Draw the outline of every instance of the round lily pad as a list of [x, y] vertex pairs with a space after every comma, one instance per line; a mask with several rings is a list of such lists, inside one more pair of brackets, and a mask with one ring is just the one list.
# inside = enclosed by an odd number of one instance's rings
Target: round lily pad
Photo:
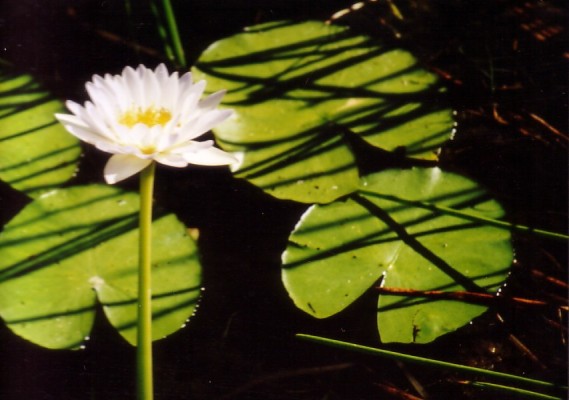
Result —
[[[97, 303], [100, 303], [109, 321], [128, 342], [136, 344], [138, 245], [138, 195], [109, 186], [91, 185], [56, 190], [46, 193], [28, 205], [6, 225], [0, 236], [0, 315], [10, 329], [27, 340], [48, 348], [77, 348], [90, 335]], [[153, 339], [160, 339], [178, 330], [193, 313], [200, 294], [201, 270], [196, 245], [188, 235], [185, 227], [171, 214], [157, 215], [153, 223], [152, 305], [153, 311]]]
[[[472, 220], [471, 215], [495, 219], [504, 215], [501, 206], [478, 184], [462, 176], [442, 171], [438, 168], [416, 168], [409, 170], [390, 170], [364, 177], [359, 191], [346, 200], [324, 205], [313, 205], [303, 216], [290, 236], [288, 246], [282, 257], [283, 263], [282, 277], [286, 288], [297, 307], [318, 318], [325, 318], [341, 311], [373, 286], [414, 291], [434, 290], [447, 292], [462, 291], [482, 293], [495, 293], [506, 279], [513, 257], [509, 230], [481, 224]], [[464, 325], [486, 310], [486, 305], [422, 297], [381, 294], [379, 298], [377, 315], [380, 337], [383, 342], [429, 342]], [[464, 214], [464, 216], [446, 214], [435, 207], [449, 208]]]
[[221, 147], [239, 154], [241, 162], [234, 167], [235, 175], [248, 180], [276, 197], [311, 203], [327, 203], [356, 190], [359, 178], [356, 162], [357, 156], [350, 147], [350, 136], [358, 136], [371, 146], [390, 151], [398, 151], [412, 158], [436, 159], [440, 146], [452, 136], [453, 126], [452, 112], [444, 100], [444, 90], [436, 75], [423, 68], [412, 54], [403, 49], [385, 45], [369, 37], [352, 33], [348, 28], [315, 21], [296, 23], [284, 21], [251, 27], [244, 32], [214, 43], [200, 56], [193, 71], [197, 79], [206, 78], [209, 91], [227, 90], [222, 105], [235, 110], [235, 116], [213, 130]]

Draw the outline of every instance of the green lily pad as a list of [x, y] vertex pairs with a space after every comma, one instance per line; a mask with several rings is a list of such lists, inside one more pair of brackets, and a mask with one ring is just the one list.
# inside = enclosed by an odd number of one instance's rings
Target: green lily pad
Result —
[[[93, 324], [97, 301], [101, 304], [109, 321], [129, 343], [136, 344], [138, 244], [138, 195], [109, 186], [91, 185], [55, 190], [45, 194], [28, 205], [8, 224], [0, 235], [0, 314], [9, 328], [22, 337], [47, 348], [77, 348], [89, 335]], [[153, 339], [159, 339], [178, 330], [193, 313], [200, 294], [201, 270], [195, 243], [187, 234], [186, 229], [172, 213], [156, 216], [153, 225]]]
[[[384, 288], [495, 293], [506, 279], [513, 257], [509, 230], [473, 222], [467, 215], [476, 215], [488, 218], [499, 218], [504, 214], [501, 205], [476, 183], [461, 176], [434, 168], [416, 168], [411, 170], [389, 170], [363, 178], [359, 192], [344, 201], [339, 201], [326, 205], [314, 205], [305, 213], [290, 236], [288, 246], [282, 257], [283, 263], [282, 277], [286, 288], [297, 307], [318, 318], [324, 318], [340, 312], [373, 286], [381, 284]], [[485, 305], [421, 297], [411, 297], [381, 294], [379, 298], [378, 313], [378, 327], [382, 342], [429, 342], [464, 325], [486, 310]], [[466, 214], [466, 217], [452, 216], [431, 207], [447, 207]]]
[[0, 179], [16, 189], [34, 198], [64, 183], [75, 174], [81, 150], [77, 139], [67, 132], [55, 118], [54, 113], [63, 111], [63, 105], [40, 86], [30, 75], [14, 73], [10, 68], [0, 65]]
[[236, 110], [234, 117], [216, 128], [214, 132], [220, 146], [239, 155], [241, 162], [233, 168], [235, 175], [248, 180], [276, 197], [304, 202], [327, 203], [356, 190], [359, 180], [354, 154], [349, 142], [358, 137], [375, 147], [390, 151], [400, 151], [410, 157], [422, 159], [436, 159], [440, 146], [452, 136], [453, 126], [452, 112], [443, 101], [444, 91], [436, 75], [421, 67], [414, 56], [402, 49], [384, 45], [366, 36], [354, 34], [344, 27], [310, 21], [301, 23], [279, 22], [250, 27], [244, 32], [216, 42], [203, 52], [193, 70], [196, 79], [206, 78], [209, 91], [227, 90], [222, 105]]

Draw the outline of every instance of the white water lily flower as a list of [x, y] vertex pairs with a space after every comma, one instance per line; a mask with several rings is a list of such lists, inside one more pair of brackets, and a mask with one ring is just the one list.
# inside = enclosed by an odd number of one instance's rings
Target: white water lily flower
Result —
[[160, 64], [154, 71], [141, 65], [137, 68], [126, 67], [119, 76], [107, 74], [103, 77], [96, 75], [85, 85], [91, 99], [82, 106], [72, 101], [67, 101], [66, 105], [73, 115], [55, 114], [57, 118], [71, 134], [103, 151], [113, 154], [104, 168], [105, 181], [112, 184], [136, 174], [154, 161], [173, 167], [184, 167], [189, 164], [210, 165], [227, 165], [237, 161], [232, 155], [214, 147], [211, 140], [198, 142], [194, 140], [229, 117], [233, 111], [216, 109], [225, 92], [217, 92], [200, 101], [205, 87], [205, 81], [194, 83], [189, 72], [180, 77], [177, 72], [169, 74], [164, 64]]

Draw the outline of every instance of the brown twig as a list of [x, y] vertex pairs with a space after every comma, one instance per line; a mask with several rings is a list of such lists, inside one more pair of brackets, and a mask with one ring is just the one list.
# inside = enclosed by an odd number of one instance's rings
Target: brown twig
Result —
[[108, 41], [122, 45], [132, 49], [133, 50], [161, 60], [166, 61], [166, 57], [161, 53], [152, 48], [140, 44], [136, 42], [124, 38], [114, 33], [95, 27], [85, 22], [78, 21], [77, 13], [74, 7], [69, 7], [67, 10], [67, 15], [78, 22], [82, 28], [89, 32], [91, 32]]
[[565, 282], [561, 280], [547, 275], [541, 271], [535, 269], [531, 269], [531, 274], [550, 283], [560, 287], [561, 288], [565, 290], [569, 289], [569, 285]]
[[[513, 334], [509, 333], [508, 338], [513, 345], [520, 350], [523, 354], [537, 365], [542, 369], [547, 369], [547, 366], [539, 360], [539, 358], [519, 339]], [[502, 316], [497, 312], [496, 316], [499, 322], [503, 324], [504, 320]]]
[[403, 400], [422, 400], [422, 398], [414, 396], [394, 386], [380, 383], [374, 383], [375, 387], [376, 386], [388, 394], [396, 397]]
[[559, 136], [560, 137], [566, 141], [569, 141], [569, 136], [563, 133], [556, 128], [554, 127], [545, 120], [539, 116], [533, 113], [529, 112], [528, 115], [534, 120], [546, 128], [555, 135]]
[[509, 122], [500, 115], [498, 111], [498, 104], [494, 103], [492, 105], [492, 115], [495, 121], [502, 125], [509, 125]]
[[544, 315], [543, 317], [544, 321], [549, 325], [554, 328], [563, 332], [567, 332], [568, 328], [564, 325], [558, 322], [545, 317]]
[[434, 66], [430, 65], [429, 69], [438, 75], [445, 80], [453, 83], [454, 85], [459, 86], [463, 85], [463, 81], [458, 78], [454, 76], [450, 73], [444, 70]]
[[476, 303], [491, 304], [498, 302], [508, 301], [518, 305], [529, 306], [550, 306], [552, 305], [544, 301], [517, 297], [501, 297], [493, 294], [461, 291], [448, 292], [436, 290], [429, 290], [425, 291], [409, 289], [397, 288], [375, 287], [376, 290], [381, 294], [415, 297], [427, 297], [439, 300], [450, 300], [470, 302]]
[[[569, 141], [569, 136], [551, 125], [543, 118], [532, 112], [523, 112], [523, 114], [515, 113], [503, 113], [499, 111], [497, 102], [492, 105], [492, 118], [500, 125], [517, 127], [517, 129], [522, 135], [530, 137], [547, 144], [552, 141], [565, 147]], [[542, 134], [537, 130], [543, 130], [544, 127], [548, 132], [553, 134], [552, 138]], [[535, 122], [540, 125], [531, 127], [531, 121]], [[538, 129], [539, 126], [543, 129]]]

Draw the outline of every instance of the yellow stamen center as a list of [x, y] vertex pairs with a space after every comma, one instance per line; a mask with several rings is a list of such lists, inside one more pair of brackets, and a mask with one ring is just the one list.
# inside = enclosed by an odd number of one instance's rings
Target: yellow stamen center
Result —
[[149, 155], [153, 154], [156, 150], [156, 147], [154, 146], [146, 146], [148, 147], [144, 147], [140, 148], [140, 149], [143, 154]]
[[153, 107], [145, 109], [138, 108], [132, 109], [126, 112], [119, 117], [119, 123], [123, 124], [130, 128], [139, 123], [145, 124], [150, 127], [156, 125], [161, 125], [163, 126], [171, 120], [172, 116], [170, 112], [163, 108], [158, 109]]

